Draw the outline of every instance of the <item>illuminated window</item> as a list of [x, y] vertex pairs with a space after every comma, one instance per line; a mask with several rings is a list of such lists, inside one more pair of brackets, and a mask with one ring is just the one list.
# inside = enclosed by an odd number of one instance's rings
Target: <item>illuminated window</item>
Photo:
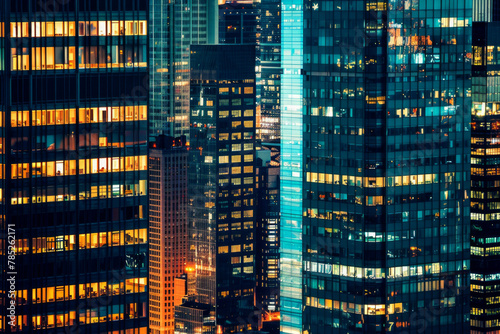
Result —
[[221, 254], [229, 253], [229, 247], [227, 246], [219, 246], [218, 249], [218, 253]]

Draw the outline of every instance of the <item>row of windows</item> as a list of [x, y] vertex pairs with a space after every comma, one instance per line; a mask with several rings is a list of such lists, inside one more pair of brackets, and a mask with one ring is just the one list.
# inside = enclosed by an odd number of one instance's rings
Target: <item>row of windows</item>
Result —
[[[31, 125], [36, 126], [74, 124], [94, 123], [113, 122], [147, 120], [147, 106], [118, 106], [114, 107], [98, 107], [86, 108], [72, 109], [60, 109], [38, 110], [11, 111], [11, 127], [23, 127]], [[3, 123], [4, 117], [2, 112], [1, 122]]]
[[[146, 36], [147, 32], [147, 21], [143, 20], [110, 20], [106, 21], [79, 21], [78, 26], [79, 36], [117, 36], [126, 35], [124, 36], [141, 35]], [[10, 22], [10, 37], [71, 37], [76, 35], [75, 26], [75, 21], [60, 21], [52, 22], [20, 22]]]
[[[222, 141], [229, 140], [231, 134], [231, 141], [232, 140], [241, 140], [242, 138], [242, 136], [241, 132], [233, 132], [230, 134], [228, 133], [219, 133], [219, 141]], [[244, 132], [243, 134], [243, 138], [244, 140], [248, 140], [253, 139], [254, 132]]]
[[[229, 117], [230, 114], [228, 110], [221, 110], [223, 111], [219, 111], [219, 118], [225, 118]], [[247, 109], [249, 110], [244, 110], [243, 115], [243, 117], [251, 117], [254, 115], [253, 110], [254, 109]], [[241, 110], [231, 110], [231, 117], [241, 117], [241, 114], [242, 116]], [[192, 116], [196, 116], [198, 115], [194, 115]]]
[[439, 263], [439, 262], [422, 265], [417, 265], [382, 268], [368, 268], [334, 264], [328, 264], [309, 261], [304, 261], [304, 270], [314, 273], [326, 274], [340, 276], [356, 278], [381, 279], [386, 278], [386, 271], [387, 273], [387, 278], [394, 278], [411, 277], [432, 274], [438, 274], [442, 272], [466, 270], [469, 261], [452, 261]]
[[[111, 284], [104, 282], [87, 283], [76, 285], [67, 285], [47, 287], [37, 288], [33, 288], [31, 296], [32, 300], [32, 304], [60, 301], [75, 300], [78, 295], [80, 299], [88, 298], [92, 298], [104, 296], [108, 296], [146, 292], [146, 278], [130, 278], [122, 282]], [[16, 293], [17, 305], [24, 305], [28, 304], [28, 290], [18, 290]]]
[[[449, 281], [435, 277], [424, 278], [420, 277], [417, 282], [414, 280], [410, 281], [406, 281], [401, 284], [393, 285], [389, 286], [387, 292], [391, 297], [400, 298], [398, 297], [401, 293], [413, 293], [435, 291], [442, 291], [448, 287], [455, 283], [453, 280]], [[340, 286], [338, 281], [332, 281], [327, 278], [326, 279], [320, 278], [307, 278], [307, 288], [317, 290], [318, 295], [321, 295], [325, 291], [339, 291], [342, 293], [350, 290], [347, 286], [347, 282], [343, 282]], [[371, 295], [373, 291], [365, 290], [363, 295]], [[456, 283], [459, 287], [461, 283], [461, 278], [457, 278]]]
[[[234, 219], [247, 218], [251, 218], [254, 216], [254, 212], [252, 208], [251, 210], [244, 210], [242, 215], [242, 211], [232, 211], [230, 215], [231, 218]], [[228, 218], [228, 213], [219, 213], [218, 215], [218, 219], [220, 220], [224, 220]]]
[[[121, 330], [108, 331], [107, 334], [148, 334], [148, 327], [142, 327], [140, 328], [133, 328]], [[13, 332], [25, 330], [28, 325], [28, 319], [27, 315], [19, 315], [15, 317], [16, 326], [10, 328]], [[58, 320], [58, 325], [62, 326], [64, 321], [65, 326], [73, 326], [77, 324], [73, 319], [70, 324], [69, 316], [67, 319], [63, 319], [64, 317]], [[3, 329], [3, 318], [4, 317], [0, 316], [0, 329]], [[101, 333], [106, 333], [105, 331]], [[67, 316], [70, 314], [66, 314]]]
[[[230, 157], [231, 157], [231, 163], [240, 163], [241, 161], [241, 155], [231, 155], [233, 156], [219, 156], [219, 164], [223, 164], [228, 163], [230, 162]], [[243, 158], [244, 162], [252, 162], [253, 160], [253, 154], [248, 154], [250, 155], [244, 155]], [[253, 148], [253, 143], [249, 143], [251, 144], [244, 144], [243, 150], [252, 150]]]
[[[81, 234], [79, 235], [64, 235], [52, 237], [41, 237], [33, 238], [30, 250], [29, 239], [16, 239], [16, 254], [20, 255], [29, 253], [38, 254], [50, 252], [67, 251], [78, 249], [91, 249], [103, 247], [108, 247], [128, 245], [143, 244], [147, 242], [147, 229], [135, 229], [131, 230], [127, 230], [103, 232]], [[143, 218], [142, 206], [141, 205], [138, 217], [141, 219]]]
[[79, 175], [90, 174], [113, 172], [132, 171], [140, 171], [147, 170], [147, 155], [142, 156], [119, 157], [107, 158], [100, 158], [73, 160], [66, 160], [43, 162], [35, 162], [31, 163], [31, 174], [30, 171], [30, 163], [11, 164], [11, 179], [19, 179], [33, 177], [48, 177], [70, 175], [77, 175], [77, 164], [79, 169]]
[[[229, 231], [229, 224], [227, 223], [218, 223], [218, 231], [221, 232], [225, 232]], [[241, 230], [242, 226], [241, 227], [241, 222], [231, 222], [231, 229], [232, 231], [236, 231]], [[251, 221], [245, 221], [247, 222], [243, 222], [243, 229], [245, 230], [254, 228], [253, 227], [253, 222]]]
[[[374, 304], [370, 305], [362, 304], [357, 304], [322, 298], [312, 297], [306, 297], [306, 306], [331, 310], [342, 310], [343, 312], [368, 315], [382, 315], [400, 313], [408, 311], [408, 306], [403, 307], [403, 303], [383, 304]], [[445, 298], [433, 300], [433, 305], [441, 307], [455, 307], [455, 297], [443, 297]]]
[[[500, 237], [495, 237], [479, 238], [475, 239], [477, 238], [473, 237], [472, 241], [477, 243], [478, 244], [483, 244], [496, 243], [500, 243]], [[500, 217], [500, 212], [499, 215]]]
[[[500, 168], [471, 168], [471, 175], [482, 176], [495, 176], [500, 175]], [[487, 151], [490, 150], [494, 150], [500, 153], [500, 148], [498, 149], [487, 149]], [[475, 162], [473, 158], [471, 158], [471, 160], [473, 163]]]
[[[340, 201], [352, 203], [359, 205], [374, 206], [385, 205], [384, 196], [357, 196], [349, 195], [348, 197], [347, 193], [319, 193], [317, 199], [321, 201]], [[332, 212], [328, 211], [326, 213], [323, 209], [318, 215], [318, 208], [306, 208], [308, 209], [303, 211], [303, 216], [305, 217], [325, 219], [332, 220], [333, 218]], [[404, 203], [413, 201], [426, 200], [426, 198], [422, 197], [413, 196], [407, 195], [408, 196], [403, 195], [401, 196], [397, 196], [398, 204], [400, 202]], [[387, 201], [387, 205], [393, 204], [393, 197], [388, 197]], [[310, 193], [307, 195], [309, 200], [311, 198]], [[363, 204], [363, 197], [366, 199]]]
[[[131, 303], [111, 306], [111, 308], [108, 312], [108, 307], [101, 307], [90, 309], [86, 309], [80, 310], [78, 314], [74, 311], [70, 311], [66, 313], [50, 314], [42, 316], [32, 316], [32, 326], [33, 330], [42, 330], [59, 327], [72, 326], [77, 326], [80, 324], [90, 324], [101, 323], [111, 321], [115, 321], [138, 318], [146, 316], [146, 307], [145, 303]], [[27, 321], [27, 316], [20, 315], [16, 317], [18, 318], [17, 325], [21, 329], [28, 326]], [[142, 330], [138, 333], [146, 333], [147, 331]]]
[[500, 314], [500, 308], [478, 308], [472, 307], [471, 310], [471, 315], [484, 315], [488, 316]]
[[471, 212], [471, 220], [474, 221], [489, 221], [500, 220], [500, 213], [483, 214], [481, 213]]
[[[219, 179], [218, 184], [222, 187], [227, 186], [230, 184], [234, 186], [238, 186], [244, 184], [253, 184], [254, 180], [253, 181], [253, 177], [245, 177], [243, 178], [230, 178], [232, 179], [227, 178], [223, 178]], [[242, 181], [243, 179], [243, 183]]]
[[[244, 252], [253, 251], [253, 245], [251, 242], [250, 244], [246, 244], [242, 245], [238, 244], [239, 245], [231, 245], [231, 253], [239, 253], [243, 251]], [[228, 254], [229, 252], [229, 246], [219, 246], [218, 249], [218, 254]]]
[[495, 256], [500, 255], [500, 247], [492, 247], [484, 248], [471, 246], [471, 255], [482, 256]]
[[[219, 95], [229, 95], [229, 87], [220, 87], [219, 90]], [[254, 90], [252, 86], [248, 87], [242, 87], [244, 88], [243, 90], [244, 94], [253, 94], [254, 92]], [[231, 87], [231, 93], [234, 94], [241, 94], [241, 87]]]
[[[377, 188], [386, 186], [385, 181], [385, 177], [367, 177], [347, 175], [322, 173], [308, 172], [306, 174], [306, 181], [313, 183], [340, 184], [345, 185], [371, 187]], [[416, 185], [438, 183], [440, 182], [439, 174], [419, 174], [415, 175], [409, 175], [403, 176], [387, 177], [387, 186], [391, 187], [394, 186], [399, 186]], [[445, 182], [455, 182], [455, 172], [450, 172], [448, 173], [442, 173], [442, 180]]]
[[[78, 52], [78, 68], [118, 68], [147, 67], [146, 50], [146, 45], [110, 45], [106, 46], [93, 46], [79, 47]], [[35, 47], [31, 48], [31, 54], [29, 48], [12, 48], [11, 51], [12, 60], [11, 65], [11, 70], [15, 71], [38, 70], [51, 70], [76, 69], [76, 49], [74, 46], [64, 47], [55, 47]], [[30, 63], [30, 54], [31, 56], [31, 66]]]
[[[223, 167], [219, 168], [218, 176], [233, 174], [231, 175], [240, 174], [241, 174], [242, 170], [242, 166], [239, 166], [235, 167]], [[244, 166], [243, 169], [243, 173], [253, 173], [253, 166]], [[239, 151], [241, 147], [237, 147], [237, 149], [233, 149], [235, 148], [233, 147], [232, 151]], [[239, 144], [232, 144], [235, 145], [241, 145]]]
[[[46, 194], [46, 189], [44, 188], [34, 190], [39, 193], [31, 197], [23, 195], [28, 191], [13, 191], [14, 193], [11, 199], [11, 204], [16, 205], [34, 203], [46, 203], [53, 202], [72, 201], [77, 199], [77, 196], [81, 200], [97, 198], [105, 199], [108, 198], [117, 198], [127, 196], [147, 196], [147, 180], [139, 180], [139, 183], [106, 185], [96, 186], [91, 186], [90, 191], [81, 191], [77, 194], [75, 187], [66, 187], [58, 189], [58, 194]], [[0, 188], [0, 201], [3, 201], [3, 192]]]
[[[474, 102], [473, 105], [471, 112], [473, 116], [483, 117], [486, 115], [499, 115], [500, 113], [500, 105], [499, 103], [491, 102], [485, 103], [487, 102]], [[479, 140], [480, 142], [484, 141], [484, 138], [470, 138], [473, 139], [471, 143], [476, 143], [475, 139]], [[497, 139], [498, 140], [497, 138], [493, 139], [493, 140]]]
[[[447, 116], [456, 114], [456, 106], [442, 106], [441, 107], [409, 108], [387, 109], [387, 113], [388, 117], [395, 118], [417, 117], [438, 116], [443, 117], [443, 120], [449, 121]], [[306, 108], [307, 115], [329, 117], [336, 117], [340, 118], [347, 117], [353, 117], [355, 114], [355, 109], [351, 108], [340, 108], [329, 106], [325, 107], [319, 106], [320, 107]], [[429, 97], [439, 99], [440, 92], [436, 90], [436, 91], [429, 92]], [[321, 98], [326, 98], [326, 90], [321, 88], [320, 93]], [[350, 90], [344, 89], [344, 95], [350, 92], [352, 98], [354, 98], [354, 91]], [[403, 94], [402, 98], [409, 98], [412, 96], [407, 96], [408, 93], [396, 92], [399, 94]], [[385, 101], [375, 98], [377, 103], [381, 104], [385, 104]], [[423, 95], [411, 97], [416, 99], [420, 98], [424, 100], [425, 96]], [[330, 89], [330, 94], [329, 98], [333, 98], [333, 89]], [[341, 91], [335, 91], [335, 95], [340, 95]], [[313, 88], [313, 96], [318, 94]], [[357, 134], [362, 135], [361, 131]], [[440, 95], [444, 95], [442, 91]], [[368, 96], [366, 100], [370, 99]]]

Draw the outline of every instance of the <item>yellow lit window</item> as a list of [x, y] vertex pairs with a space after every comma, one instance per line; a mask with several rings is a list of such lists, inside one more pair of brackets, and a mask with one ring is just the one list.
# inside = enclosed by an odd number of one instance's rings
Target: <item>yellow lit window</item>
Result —
[[221, 254], [229, 253], [229, 249], [228, 246], [219, 246], [218, 249], [218, 253]]
[[233, 121], [232, 124], [232, 128], [237, 128], [241, 126], [242, 122], [240, 121]]

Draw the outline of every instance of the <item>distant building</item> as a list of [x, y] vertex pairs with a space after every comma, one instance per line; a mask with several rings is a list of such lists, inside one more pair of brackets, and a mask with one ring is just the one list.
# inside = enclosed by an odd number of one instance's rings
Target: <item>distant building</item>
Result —
[[192, 264], [196, 273], [196, 301], [211, 305], [216, 309], [217, 324], [224, 333], [254, 328], [259, 323], [246, 320], [254, 310], [255, 278], [255, 204], [256, 192], [255, 169], [255, 47], [251, 45], [208, 45], [191, 47], [191, 139], [189, 177], [190, 212], [189, 217]]
[[279, 146], [280, 130], [280, 93], [281, 55], [281, 18], [280, 14], [281, 2], [276, 0], [268, 1], [238, 1], [228, 2], [219, 5], [219, 44], [255, 44], [256, 48], [257, 104], [257, 128], [258, 136], [264, 144], [271, 144]]
[[149, 160], [150, 169], [149, 180], [149, 240], [149, 326], [153, 334], [158, 333], [172, 334], [174, 330], [174, 306], [181, 304], [182, 298], [186, 293], [186, 282], [177, 278], [184, 274], [187, 266], [188, 238], [187, 207], [188, 207], [187, 182], [188, 154], [185, 137], [175, 138], [161, 135], [157, 137], [155, 142], [151, 144]]
[[260, 11], [259, 4], [234, 2], [227, 2], [227, 3], [219, 5], [219, 44], [258, 44], [260, 33]]
[[150, 123], [149, 133], [152, 142], [157, 135], [165, 135], [175, 137], [186, 136], [189, 144], [189, 73], [190, 45], [197, 44], [218, 43], [218, 5], [217, 0], [196, 0], [186, 3], [180, 1], [162, 0], [150, 0], [150, 26], [152, 31], [149, 42], [150, 70]]
[[216, 334], [215, 319], [214, 310], [212, 305], [194, 302], [195, 301], [187, 301], [181, 305], [175, 307], [175, 334]]
[[182, 296], [186, 295], [185, 288], [180, 289], [178, 277], [186, 272], [187, 234], [186, 230], [187, 200], [186, 186], [187, 178], [187, 161], [190, 129], [189, 125], [190, 101], [189, 94], [190, 44], [216, 43], [218, 35], [218, 13], [217, 0], [196, 0], [186, 3], [181, 1], [159, 0], [150, 0], [150, 27], [149, 51], [150, 63], [149, 72], [150, 84], [149, 88], [150, 102], [149, 135], [150, 141], [156, 143], [155, 147], [151, 146], [150, 156], [155, 167], [150, 180], [153, 191], [150, 199], [151, 211], [153, 215], [150, 221], [150, 233], [154, 243], [150, 249], [150, 327], [152, 334], [172, 334], [174, 329], [174, 306], [182, 302], [177, 294], [182, 290]]
[[270, 149], [261, 149], [257, 151], [256, 177], [257, 181], [257, 205], [258, 209], [256, 212], [256, 272], [257, 276], [256, 293], [257, 306], [262, 312], [263, 320], [270, 320], [279, 315], [279, 213], [280, 206], [279, 195], [280, 182], [279, 184], [280, 157], [278, 148], [274, 147]]
[[273, 144], [278, 147], [280, 143], [280, 91], [281, 61], [281, 1], [277, 0], [264, 0], [259, 3], [261, 15], [260, 18], [259, 56], [260, 62], [260, 111], [259, 132], [261, 141], [265, 145]]

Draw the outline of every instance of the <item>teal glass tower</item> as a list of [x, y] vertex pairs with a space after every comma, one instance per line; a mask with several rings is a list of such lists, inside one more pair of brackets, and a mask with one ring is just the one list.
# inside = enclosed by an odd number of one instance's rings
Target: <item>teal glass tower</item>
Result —
[[469, 242], [471, 66], [472, 1], [425, 1], [391, 0], [375, 2], [359, 1], [306, 1], [284, 0], [282, 4], [281, 136], [282, 140], [281, 193], [281, 333], [288, 333], [464, 333], [469, 332]]

